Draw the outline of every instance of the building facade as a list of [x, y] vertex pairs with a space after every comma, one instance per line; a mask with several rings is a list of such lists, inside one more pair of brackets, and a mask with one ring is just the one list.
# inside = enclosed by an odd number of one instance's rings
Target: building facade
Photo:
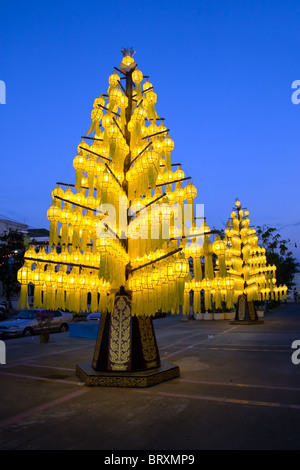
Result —
[[12, 230], [16, 230], [20, 232], [26, 232], [27, 234], [28, 227], [26, 224], [20, 223], [16, 221], [6, 218], [0, 218], [0, 235], [1, 235], [6, 231], [7, 233], [10, 229]]

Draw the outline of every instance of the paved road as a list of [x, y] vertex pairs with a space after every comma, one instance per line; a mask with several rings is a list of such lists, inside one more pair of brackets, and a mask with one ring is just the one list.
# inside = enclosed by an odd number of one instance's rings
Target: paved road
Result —
[[178, 316], [154, 321], [161, 357], [181, 366], [181, 378], [145, 390], [96, 388], [87, 388], [75, 375], [75, 364], [91, 361], [95, 340], [70, 338], [68, 333], [52, 334], [49, 344], [40, 344], [38, 337], [7, 340], [7, 365], [0, 365], [1, 404], [0, 409], [0, 449], [40, 449], [173, 450], [232, 449], [300, 449], [300, 366], [293, 365], [291, 343], [300, 338], [300, 304], [289, 304], [278, 311], [266, 316], [264, 325], [236, 326], [227, 321], [196, 321], [182, 322]]

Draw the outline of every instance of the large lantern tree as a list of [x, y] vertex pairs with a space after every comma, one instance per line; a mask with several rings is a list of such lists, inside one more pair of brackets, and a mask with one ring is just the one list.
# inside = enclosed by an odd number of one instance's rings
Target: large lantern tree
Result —
[[[207, 271], [212, 271], [212, 253], [208, 247], [209, 228], [202, 224], [200, 228], [195, 224], [194, 200], [198, 192], [179, 165], [170, 163], [174, 144], [162, 119], [155, 110], [157, 97], [152, 84], [138, 68], [131, 49], [122, 51], [124, 56], [119, 68], [110, 75], [107, 93], [95, 99], [91, 115], [92, 123], [79, 145], [73, 164], [76, 176], [76, 184], [58, 183], [52, 194], [53, 202], [48, 211], [50, 223], [50, 249], [41, 248], [38, 252], [34, 246], [25, 254], [26, 263], [19, 273], [22, 293], [21, 306], [26, 304], [27, 284], [34, 283], [34, 308], [65, 309], [75, 312], [101, 311], [101, 321], [92, 364], [77, 366], [78, 375], [89, 384], [143, 386], [178, 376], [178, 367], [161, 365], [151, 318], [159, 311], [179, 313], [182, 306], [186, 313], [189, 307], [188, 284], [191, 279], [189, 258], [193, 259], [196, 275], [200, 281], [201, 255], [207, 258]], [[204, 241], [205, 253], [200, 248]]]

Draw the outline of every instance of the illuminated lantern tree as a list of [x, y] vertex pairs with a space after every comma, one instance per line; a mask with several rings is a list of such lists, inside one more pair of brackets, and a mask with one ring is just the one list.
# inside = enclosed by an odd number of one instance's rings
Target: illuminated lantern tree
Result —
[[287, 286], [276, 286], [276, 266], [270, 266], [266, 264], [265, 248], [258, 246], [258, 239], [255, 229], [250, 226], [249, 213], [248, 209], [243, 209], [240, 202], [236, 201], [235, 207], [228, 222], [225, 232], [225, 240], [226, 245], [225, 258], [228, 276], [234, 280], [234, 294], [233, 301], [237, 303], [236, 316], [235, 322], [257, 322], [258, 320], [254, 304], [255, 300], [263, 301], [271, 299], [278, 300], [287, 296]]
[[219, 233], [215, 238], [214, 242], [210, 242], [210, 234], [215, 233], [211, 231], [205, 222], [203, 226], [203, 230], [204, 234], [202, 240], [198, 239], [185, 248], [185, 252], [193, 261], [193, 275], [191, 281], [185, 283], [185, 301], [183, 311], [186, 315], [189, 313], [189, 305], [188, 300], [190, 291], [193, 291], [193, 313], [197, 315], [202, 312], [203, 306], [206, 313], [213, 310], [224, 309], [222, 308], [232, 309], [234, 304], [234, 280], [228, 273], [225, 259], [226, 249], [226, 245], [225, 241], [221, 239]]
[[[76, 312], [101, 311], [101, 320], [92, 364], [77, 366], [77, 374], [89, 384], [142, 386], [178, 376], [178, 367], [161, 364], [152, 323], [153, 316], [159, 311], [177, 313], [188, 308], [187, 290], [190, 280], [189, 258], [194, 256], [196, 277], [200, 279], [199, 245], [205, 232], [204, 254], [209, 260], [212, 255], [208, 244], [209, 228], [195, 226], [194, 200], [198, 192], [181, 168], [181, 164], [171, 164], [171, 153], [175, 147], [162, 118], [155, 111], [157, 96], [151, 83], [138, 68], [131, 49], [122, 51], [124, 56], [119, 68], [110, 75], [108, 91], [95, 99], [91, 116], [92, 122], [86, 136], [82, 138], [73, 162], [76, 178], [75, 184], [58, 183], [52, 194], [53, 203], [47, 212], [51, 227], [49, 251], [30, 249], [25, 256], [26, 262], [19, 275], [23, 288], [22, 302], [26, 302], [25, 284], [29, 281], [35, 285], [34, 307], [51, 309], [65, 309]], [[207, 280], [213, 275], [212, 266], [208, 269]]]

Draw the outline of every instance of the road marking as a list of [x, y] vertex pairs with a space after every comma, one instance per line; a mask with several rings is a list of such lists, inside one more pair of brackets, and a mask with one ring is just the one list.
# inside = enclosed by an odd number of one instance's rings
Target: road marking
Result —
[[241, 405], [256, 406], [266, 407], [273, 408], [283, 408], [287, 409], [300, 410], [300, 405], [291, 404], [291, 405], [272, 402], [267, 402], [246, 400], [227, 398], [207, 396], [198, 395], [182, 394], [145, 390], [133, 390], [139, 393], [147, 394], [155, 396], [162, 396], [171, 398], [175, 398], [192, 400], [207, 401], [221, 403]]
[[35, 414], [61, 404], [78, 397], [92, 390], [92, 388], [85, 388], [81, 390], [74, 392], [70, 394], [60, 398], [31, 409], [14, 416], [10, 418], [0, 421], [0, 428], [3, 428], [19, 422], [24, 419]]
[[[165, 358], [169, 358], [179, 354], [187, 350], [192, 349], [196, 346], [203, 344], [209, 338], [205, 338], [198, 342], [188, 346], [173, 353], [169, 354], [166, 355]], [[237, 328], [235, 327], [233, 327], [220, 333], [214, 335], [214, 338], [225, 334]]]
[[0, 372], [0, 377], [3, 376], [8, 376], [22, 378], [32, 380], [36, 380], [48, 382], [61, 383], [65, 384], [78, 385], [84, 385], [83, 383], [61, 379], [52, 379], [44, 377], [35, 376], [19, 374], [16, 373]]
[[[74, 348], [70, 348], [62, 350], [51, 351], [47, 353], [41, 354], [38, 353], [34, 356], [30, 356], [26, 358], [26, 357], [21, 360], [12, 362], [3, 367], [3, 369], [5, 368], [6, 369], [10, 367], [14, 367], [19, 365], [23, 365], [34, 360], [39, 359], [45, 357], [57, 355], [61, 354], [64, 355], [64, 354], [69, 352], [87, 348], [87, 346], [86, 345]], [[9, 348], [7, 348], [8, 350], [9, 352]]]
[[[24, 366], [24, 365], [27, 367], [34, 367], [44, 369], [42, 368], [50, 369], [66, 371], [70, 371], [74, 372], [75, 371], [75, 367], [73, 368], [68, 368], [52, 366], [46, 365], [36, 364], [29, 362], [25, 364], [21, 364]], [[16, 365], [12, 367], [18, 367], [18, 365]]]
[[247, 384], [234, 383], [230, 382], [231, 383], [203, 381], [184, 379], [179, 379], [180, 382], [184, 383], [188, 383], [200, 385], [202, 385], [225, 386], [241, 388], [272, 390], [284, 391], [299, 392], [300, 388], [295, 387], [291, 387], [271, 386], [267, 385]]
[[291, 354], [291, 350], [285, 349], [262, 349], [264, 348], [259, 349], [255, 349], [252, 347], [248, 348], [246, 347], [242, 348], [238, 348], [234, 347], [235, 348], [225, 347], [204, 347], [200, 349], [214, 350], [219, 351], [217, 350], [226, 351], [238, 351], [257, 352], [287, 352], [290, 354]]

